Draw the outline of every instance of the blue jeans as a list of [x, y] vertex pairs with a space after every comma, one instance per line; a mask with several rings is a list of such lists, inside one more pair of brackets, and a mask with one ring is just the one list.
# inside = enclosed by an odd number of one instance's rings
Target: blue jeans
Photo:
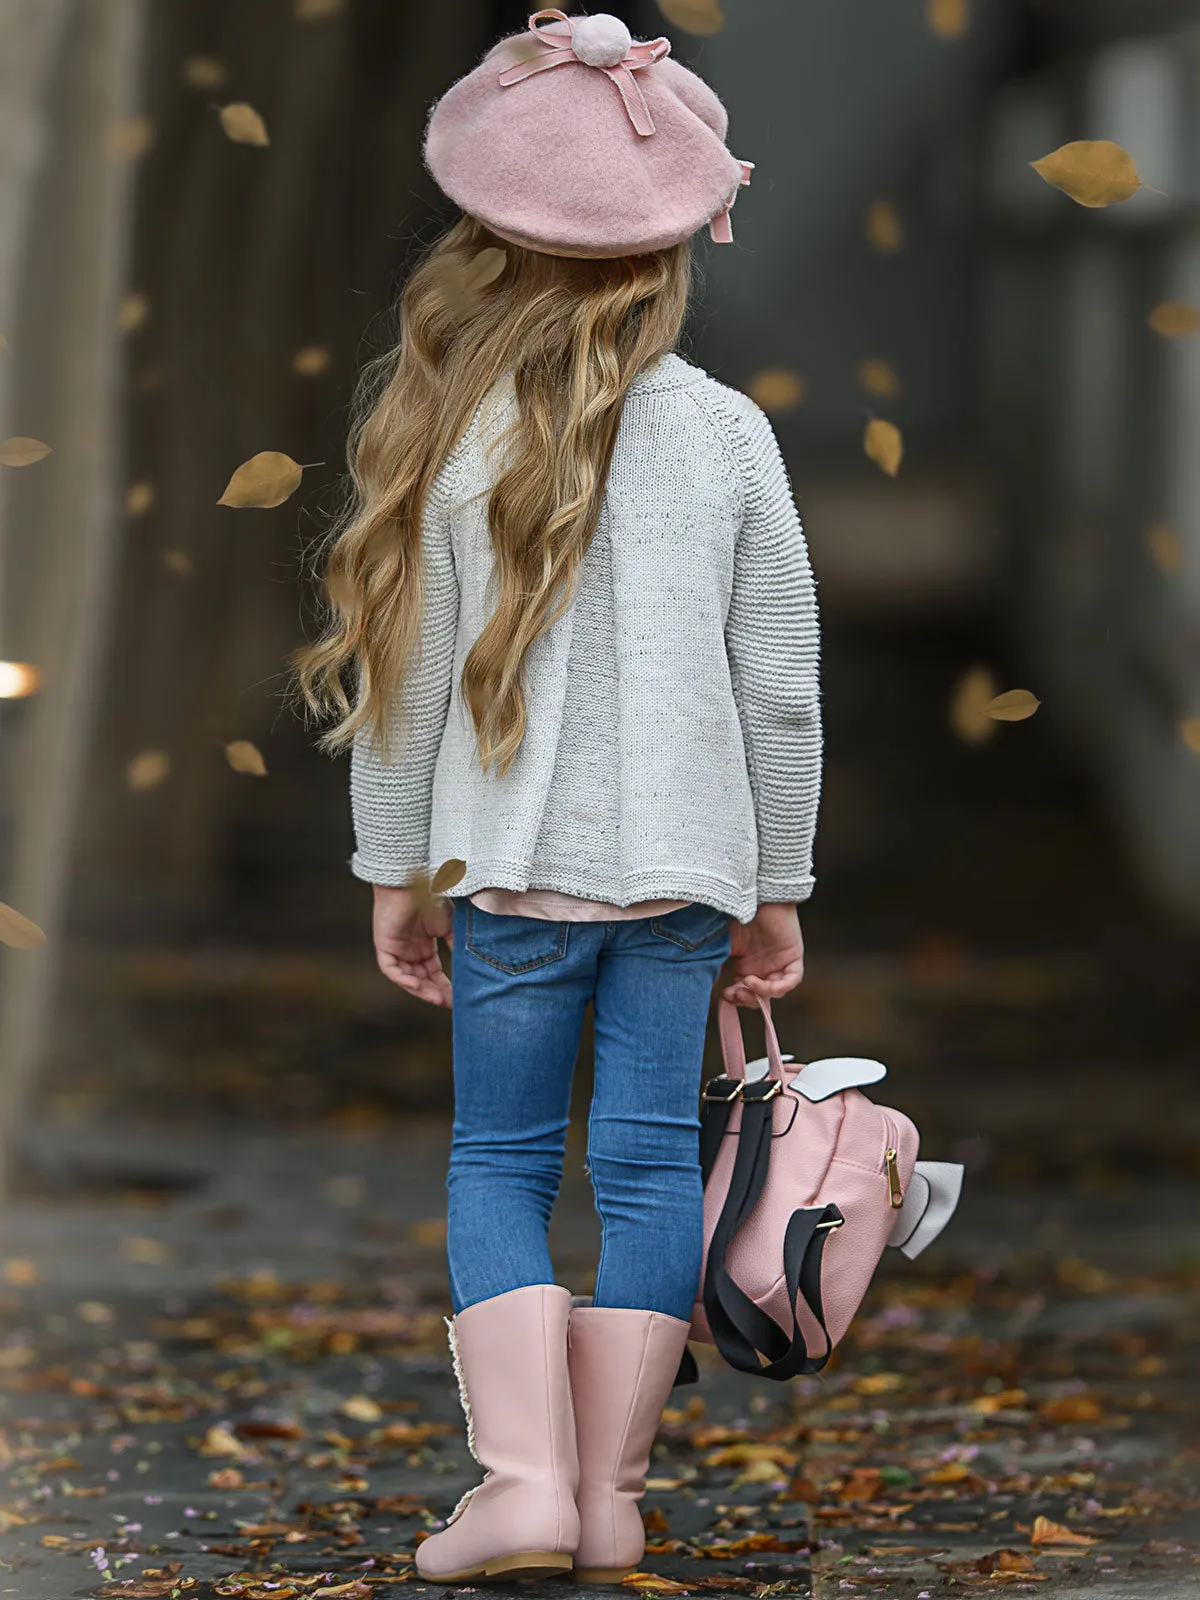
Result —
[[702, 1251], [702, 1192], [698, 1145], [698, 1102], [704, 1040], [713, 985], [731, 949], [728, 917], [713, 908], [695, 904], [658, 918], [593, 923], [561, 922], [486, 913], [463, 899], [455, 901], [452, 966], [455, 1117], [449, 1174], [448, 1249], [452, 1299], [456, 1311], [517, 1288], [554, 1282], [546, 1232], [561, 1178], [572, 1078], [588, 1001], [594, 1005], [595, 1066], [587, 1161], [603, 1230], [594, 1297], [597, 1306], [652, 1310], [687, 1320], [697, 1291]]

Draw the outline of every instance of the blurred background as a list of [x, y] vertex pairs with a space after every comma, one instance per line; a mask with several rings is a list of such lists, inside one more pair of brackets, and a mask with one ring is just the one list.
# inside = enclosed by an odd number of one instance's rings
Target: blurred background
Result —
[[[627, 21], [709, 77], [730, 108], [732, 149], [758, 165], [735, 210], [732, 248], [697, 243], [701, 280], [686, 352], [767, 405], [781, 437], [811, 541], [825, 620], [828, 764], [804, 989], [779, 1008], [786, 1049], [880, 1054], [934, 1154], [965, 1160], [981, 1195], [1053, 1196], [1066, 1249], [1079, 1216], [1102, 1201], [1122, 1209], [1147, 1176], [1176, 1187], [1181, 1227], [1193, 1228], [1200, 1114], [1194, 1092], [1200, 911], [1200, 262], [1200, 8], [1191, 0], [727, 0], [627, 0]], [[234, 1138], [359, 1132], [379, 1148], [424, 1117], [442, 1141], [449, 1101], [449, 1019], [391, 990], [372, 965], [369, 890], [351, 878], [346, 766], [323, 757], [287, 702], [287, 657], [313, 619], [304, 561], [337, 498], [348, 402], [360, 362], [389, 343], [388, 311], [407, 265], [451, 217], [418, 160], [429, 103], [526, 11], [513, 0], [191, 0], [0, 0], [0, 437], [51, 446], [6, 448], [0, 475], [0, 896], [48, 934], [44, 947], [4, 949], [0, 966], [0, 1116], [10, 1188], [43, 1194], [203, 1189]], [[1028, 165], [1071, 139], [1115, 140], [1134, 158], [1146, 186], [1124, 205], [1085, 210]], [[301, 491], [272, 511], [217, 506], [233, 469], [268, 449], [305, 466]], [[873, 418], [900, 429], [905, 461], [893, 477], [863, 451]], [[998, 723], [979, 708], [1015, 688], [1041, 701], [1034, 718]]]

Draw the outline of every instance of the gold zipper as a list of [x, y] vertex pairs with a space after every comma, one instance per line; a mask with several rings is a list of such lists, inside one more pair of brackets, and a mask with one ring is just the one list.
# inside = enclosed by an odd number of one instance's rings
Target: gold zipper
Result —
[[885, 1151], [884, 1158], [889, 1188], [891, 1208], [898, 1209], [903, 1205], [903, 1196], [900, 1181], [897, 1152], [894, 1148], [889, 1148]]

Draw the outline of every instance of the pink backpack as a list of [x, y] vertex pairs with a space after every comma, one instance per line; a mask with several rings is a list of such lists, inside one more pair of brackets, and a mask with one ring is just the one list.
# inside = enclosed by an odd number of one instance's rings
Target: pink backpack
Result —
[[768, 1056], [747, 1066], [738, 1007], [722, 999], [718, 1010], [725, 1072], [705, 1085], [701, 1141], [704, 1195], [705, 1259], [692, 1324], [693, 1338], [715, 1344], [730, 1365], [758, 1376], [783, 1380], [822, 1369], [853, 1318], [888, 1244], [912, 1259], [940, 1234], [959, 1202], [963, 1169], [957, 1164], [918, 1161], [919, 1132], [906, 1115], [870, 1101], [860, 1090], [884, 1078], [887, 1069], [877, 1061], [845, 1056], [791, 1066], [792, 1056], [781, 1056], [768, 1001], [761, 999]]

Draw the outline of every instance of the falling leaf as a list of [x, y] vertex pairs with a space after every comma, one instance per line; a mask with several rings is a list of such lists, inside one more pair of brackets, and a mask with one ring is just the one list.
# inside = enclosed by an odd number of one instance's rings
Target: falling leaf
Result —
[[969, 670], [955, 687], [952, 697], [950, 711], [951, 728], [967, 744], [980, 744], [995, 735], [995, 722], [986, 714], [985, 707], [996, 697], [997, 687], [993, 674], [986, 667], [978, 666]]
[[420, 1220], [410, 1225], [407, 1236], [410, 1243], [418, 1247], [431, 1248], [444, 1246], [447, 1234], [447, 1220], [443, 1217]]
[[115, 159], [129, 161], [136, 160], [145, 154], [154, 142], [155, 134], [154, 125], [148, 117], [142, 116], [125, 119], [115, 125], [109, 134], [109, 151]]
[[1200, 308], [1178, 301], [1163, 301], [1149, 313], [1148, 322], [1152, 330], [1163, 337], [1172, 338], [1185, 338], [1200, 332]]
[[220, 88], [227, 81], [228, 71], [226, 66], [219, 58], [205, 55], [193, 55], [186, 60], [183, 67], [183, 80], [189, 87], [204, 91], [213, 91]]
[[368, 1424], [380, 1421], [383, 1413], [379, 1403], [363, 1393], [348, 1398], [339, 1408], [340, 1414], [352, 1420]]
[[801, 375], [789, 369], [766, 369], [755, 374], [746, 386], [746, 393], [767, 413], [777, 413], [789, 411], [804, 403], [807, 392], [807, 384]]
[[431, 886], [432, 893], [436, 895], [444, 894], [463, 880], [467, 871], [467, 862], [457, 858], [450, 858], [443, 862], [434, 875]]
[[297, 20], [305, 22], [316, 21], [334, 17], [342, 13], [346, 8], [346, 0], [296, 0], [295, 15]]
[[300, 487], [304, 469], [289, 456], [281, 452], [263, 451], [246, 461], [235, 471], [217, 504], [235, 508], [274, 508], [284, 503]]
[[1030, 1543], [1037, 1547], [1052, 1546], [1089, 1546], [1100, 1542], [1095, 1536], [1077, 1533], [1064, 1525], [1053, 1521], [1042, 1515], [1038, 1515], [1034, 1521]]
[[426, 872], [418, 870], [410, 877], [405, 886], [409, 891], [413, 899], [414, 909], [424, 911], [432, 909], [436, 902], [432, 892], [430, 879]]
[[228, 764], [237, 773], [259, 777], [266, 777], [267, 771], [265, 760], [256, 745], [247, 740], [235, 740], [225, 745], [225, 753]]
[[1184, 552], [1182, 541], [1176, 529], [1164, 524], [1156, 524], [1147, 530], [1146, 541], [1152, 560], [1163, 574], [1174, 574], [1179, 572], [1183, 566]]
[[1200, 756], [1200, 717], [1191, 717], [1183, 720], [1180, 724], [1180, 732], [1182, 740], [1189, 750]]
[[1082, 206], [1100, 208], [1129, 200], [1143, 186], [1133, 158], [1120, 146], [1108, 140], [1070, 142], [1031, 165], [1046, 182], [1059, 189]]
[[901, 250], [904, 242], [903, 227], [898, 211], [892, 202], [884, 200], [876, 200], [870, 206], [867, 213], [866, 234], [868, 242], [872, 248], [883, 254], [893, 254]]
[[861, 363], [858, 370], [859, 383], [867, 392], [879, 398], [888, 399], [898, 398], [902, 391], [901, 380], [892, 366], [882, 359], [868, 359]]
[[46, 943], [46, 935], [36, 924], [7, 904], [0, 902], [0, 942], [12, 948], [23, 949], [33, 948]]
[[4, 1281], [10, 1285], [20, 1287], [37, 1285], [40, 1281], [41, 1276], [36, 1264], [27, 1258], [10, 1258], [4, 1263], [3, 1275]]
[[17, 436], [0, 443], [0, 463], [11, 468], [23, 468], [41, 461], [51, 452], [51, 447], [40, 440]]
[[42, 676], [40, 669], [33, 664], [20, 662], [0, 661], [0, 699], [11, 699], [24, 698], [36, 693], [41, 686]]
[[153, 506], [156, 492], [151, 484], [144, 482], [138, 482], [130, 486], [126, 492], [124, 505], [126, 513], [131, 516], [139, 516], [144, 514]]
[[189, 577], [193, 575], [195, 568], [191, 557], [185, 552], [175, 549], [170, 549], [163, 552], [162, 557], [163, 564], [166, 569], [178, 576]]
[[929, 27], [940, 37], [948, 39], [959, 38], [967, 32], [970, 22], [969, 0], [927, 0], [926, 15]]
[[157, 1240], [144, 1237], [130, 1236], [121, 1241], [122, 1254], [130, 1261], [145, 1265], [165, 1266], [171, 1259], [172, 1253], [170, 1247]]
[[489, 247], [477, 252], [465, 265], [449, 257], [439, 259], [437, 267], [443, 292], [450, 307], [459, 317], [469, 311], [483, 289], [500, 277], [507, 264], [507, 252], [496, 247]]
[[700, 37], [713, 35], [724, 27], [726, 18], [715, 0], [657, 0], [659, 9], [666, 20], [674, 26]]
[[306, 346], [298, 351], [293, 359], [292, 368], [297, 375], [308, 377], [320, 376], [328, 370], [331, 363], [330, 353], [324, 346]]
[[903, 437], [898, 427], [889, 421], [875, 418], [868, 423], [864, 437], [864, 450], [868, 457], [889, 476], [896, 477], [901, 467], [904, 451]]
[[983, 708], [985, 715], [997, 721], [1015, 722], [1025, 720], [1033, 716], [1042, 703], [1027, 690], [1015, 689], [998, 695], [991, 699]]
[[123, 297], [118, 314], [118, 330], [124, 334], [130, 334], [145, 324], [150, 314], [150, 303], [147, 295], [140, 291], [134, 291]]
[[234, 102], [221, 108], [219, 114], [221, 124], [230, 141], [258, 146], [267, 146], [270, 142], [265, 123], [255, 108], [246, 102]]
[[170, 773], [170, 755], [162, 749], [148, 749], [138, 753], [129, 762], [126, 768], [126, 783], [135, 792], [148, 791], [160, 785]]

